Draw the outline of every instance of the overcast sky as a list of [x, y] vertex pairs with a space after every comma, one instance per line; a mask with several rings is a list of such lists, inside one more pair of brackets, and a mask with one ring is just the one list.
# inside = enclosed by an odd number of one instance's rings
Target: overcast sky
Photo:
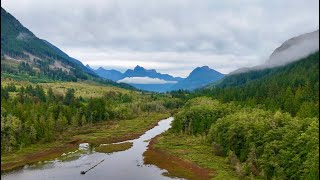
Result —
[[1, 0], [1, 6], [14, 16], [25, 26], [40, 38], [48, 40], [71, 56], [93, 67], [103, 67], [109, 69], [114, 68], [122, 71], [139, 65], [149, 69], [153, 68], [162, 73], [169, 73], [175, 76], [185, 77], [196, 67], [206, 65], [223, 73], [227, 73], [241, 67], [253, 66], [263, 63], [276, 47], [289, 38], [319, 29], [319, 0], [201, 0], [197, 1], [191, 0], [76, 0]]

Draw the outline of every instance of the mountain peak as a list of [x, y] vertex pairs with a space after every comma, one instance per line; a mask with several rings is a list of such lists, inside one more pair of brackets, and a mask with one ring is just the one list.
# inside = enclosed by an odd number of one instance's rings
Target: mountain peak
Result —
[[207, 70], [212, 70], [208, 67], [210, 66], [203, 66], [201, 67], [200, 68], [200, 69]]
[[194, 69], [191, 73], [192, 74], [206, 72], [214, 72], [219, 73], [213, 69], [212, 69], [208, 66], [201, 66], [203, 67], [198, 67]]
[[102, 67], [100, 67], [96, 70], [106, 70]]
[[142, 67], [138, 65], [134, 68], [134, 71], [143, 71], [146, 70]]
[[170, 76], [172, 75], [167, 74], [163, 74], [159, 73], [154, 69], [146, 69], [138, 65], [132, 70], [133, 69], [129, 69], [124, 73], [124, 77], [146, 77], [162, 79], [168, 81], [177, 81], [181, 80], [181, 78], [177, 78]]
[[224, 77], [225, 76], [221, 73], [215, 70], [210, 68], [207, 66], [201, 66], [203, 67], [198, 67], [193, 70], [186, 79], [183, 80], [174, 85], [171, 90], [184, 89], [192, 90], [198, 88], [202, 87], [210, 83], [212, 83]]

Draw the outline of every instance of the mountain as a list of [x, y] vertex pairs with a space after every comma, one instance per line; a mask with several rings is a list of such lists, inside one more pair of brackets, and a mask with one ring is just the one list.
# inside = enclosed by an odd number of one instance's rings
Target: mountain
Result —
[[215, 70], [211, 69], [207, 66], [202, 66], [204, 67], [198, 67], [191, 72], [189, 76], [185, 79], [181, 81], [180, 81], [171, 88], [171, 90], [185, 89], [186, 90], [192, 90], [206, 86], [206, 85], [217, 81], [224, 77], [224, 74], [221, 73]]
[[93, 71], [95, 70], [88, 65], [90, 64], [86, 64], [86, 66], [85, 67]]
[[184, 79], [180, 77], [174, 77], [170, 75], [166, 74], [162, 74], [153, 69], [148, 70], [138, 65], [133, 69], [133, 70], [129, 69], [124, 73], [123, 74], [123, 79], [122, 79], [117, 82], [122, 82], [127, 83], [139, 89], [156, 92], [164, 92], [169, 91], [172, 86], [176, 83]]
[[314, 53], [319, 51], [319, 30], [313, 32], [304, 34], [290, 39], [281, 44], [278, 48], [276, 48], [270, 56], [268, 60], [263, 64], [255, 67], [249, 68], [242, 68], [229, 74], [218, 83], [209, 84], [208, 87], [215, 87], [213, 86], [222, 87], [227, 87], [244, 85], [251, 82], [267, 77], [278, 71], [278, 69], [284, 66], [289, 65], [297, 61], [300, 61]]
[[105, 84], [133, 90], [138, 90], [134, 87], [124, 83], [117, 83], [113, 81], [100, 78], [91, 68], [83, 65], [80, 61], [69, 56], [57, 47], [45, 40], [43, 40], [37, 37], [29, 30], [25, 27], [15, 18], [1, 7], [1, 76], [3, 76], [37, 82], [45, 82], [55, 80], [67, 81], [90, 80]]
[[271, 110], [278, 110], [280, 109], [289, 112], [293, 115], [297, 115], [304, 116], [304, 114], [312, 114], [319, 117], [319, 51], [299, 60], [283, 66], [252, 71], [244, 73], [227, 76], [218, 84], [208, 86], [208, 87], [201, 90], [203, 94], [209, 94], [217, 98], [223, 102], [236, 101], [248, 105], [260, 104]]
[[98, 75], [103, 78], [108, 79], [115, 81], [117, 81], [124, 78], [124, 77], [123, 73], [120, 72], [116, 70], [107, 70], [101, 67], [96, 70], [93, 71]]
[[134, 70], [129, 69], [124, 73], [124, 77], [146, 77], [162, 79], [168, 81], [179, 81], [183, 79], [179, 77], [174, 77], [170, 75], [167, 74], [163, 74], [159, 73], [155, 70], [154, 69], [148, 70], [138, 65], [133, 69]]
[[319, 30], [317, 30], [312, 32], [303, 34], [295, 37], [291, 38], [283, 43], [277, 48], [276, 48], [270, 56], [266, 61], [266, 62], [260, 65], [252, 67], [246, 67], [238, 69], [228, 74], [227, 76], [229, 75], [242, 73], [250, 71], [259, 70], [267, 68], [271, 68], [285, 65], [296, 61], [302, 59], [307, 56], [318, 51], [319, 51]]
[[[302, 52], [301, 55], [295, 54], [295, 57], [304, 57], [299, 59], [294, 58], [274, 61], [273, 57], [281, 57], [276, 54], [287, 51], [289, 53], [290, 45], [286, 46], [287, 42], [294, 42], [299, 41], [294, 38], [294, 41], [290, 40], [283, 43], [285, 45], [278, 48], [272, 53], [268, 62], [277, 65], [266, 68], [255, 69], [245, 72], [233, 74], [226, 76], [217, 83], [210, 84], [197, 92], [202, 95], [213, 96], [223, 102], [235, 101], [244, 105], [250, 105], [254, 106], [259, 104], [259, 107], [263, 107], [267, 109], [276, 111], [281, 110], [289, 113], [294, 116], [311, 117], [319, 116], [319, 50], [305, 57], [306, 52], [311, 53], [316, 49], [316, 46], [309, 46], [311, 49], [304, 49], [305, 46], [296, 46], [293, 48], [300, 47], [300, 49], [294, 49], [298, 52]], [[307, 37], [316, 37], [309, 34]], [[292, 55], [288, 55], [288, 57], [293, 57]], [[292, 46], [292, 43], [288, 43]]]
[[265, 65], [268, 67], [274, 67], [288, 64], [289, 63], [296, 61], [308, 56], [309, 55], [318, 51], [319, 49], [319, 30], [316, 31], [300, 35], [296, 37], [294, 37], [286, 41], [277, 48], [274, 51], [266, 62]]
[[24, 75], [39, 76], [45, 77], [50, 79], [59, 80], [75, 81], [78, 79], [85, 79], [98, 77], [94, 72], [86, 67], [79, 61], [69, 56], [58, 48], [47, 41], [38, 38], [29, 30], [25, 27], [15, 18], [1, 7], [1, 73], [7, 73]]
[[93, 70], [97, 75], [105, 79], [109, 79], [115, 81], [119, 83], [126, 83], [131, 85], [139, 89], [156, 92], [165, 92], [169, 90], [173, 85], [179, 81], [183, 80], [183, 78], [179, 77], [174, 77], [170, 75], [166, 74], [162, 74], [153, 69], [148, 70], [138, 65], [133, 69], [129, 69], [123, 73], [113, 69], [111, 70], [107, 70], [101, 67], [95, 70], [93, 69], [88, 65], [87, 64], [87, 68], [89, 68]]
[[82, 70], [91, 75], [94, 75], [95, 77], [95, 72], [90, 68], [89, 68], [86, 66], [85, 66], [78, 60], [69, 56], [57, 47], [52, 44], [49, 42], [45, 40], [42, 40], [46, 43], [54, 49], [55, 49], [57, 53], [63, 57], [64, 57], [75, 63], [79, 65]]
[[[124, 82], [134, 86], [134, 87], [145, 90], [159, 92], [163, 92], [181, 89], [189, 90], [193, 90], [197, 88], [200, 88], [208, 84], [216, 81], [221, 79], [224, 75], [212, 69], [207, 66], [199, 67], [193, 70], [187, 78], [181, 78], [172, 76], [167, 74], [163, 74], [159, 73], [154, 69], [148, 70], [140, 66], [136, 66], [133, 70], [129, 69], [123, 74], [125, 78], [117, 82]], [[145, 83], [149, 81], [151, 83]]]

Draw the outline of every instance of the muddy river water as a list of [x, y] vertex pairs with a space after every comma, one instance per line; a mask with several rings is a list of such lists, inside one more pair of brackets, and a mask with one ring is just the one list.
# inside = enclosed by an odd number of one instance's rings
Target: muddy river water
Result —
[[[92, 149], [88, 143], [80, 144], [79, 149], [83, 153], [76, 153], [62, 154], [66, 157], [71, 157], [67, 160], [57, 160], [35, 164], [30, 166], [25, 166], [24, 168], [1, 175], [1, 179], [6, 180], [34, 180], [41, 179], [78, 180], [84, 179], [97, 180], [140, 180], [154, 180], [173, 179], [162, 175], [167, 170], [163, 170], [153, 165], [145, 165], [143, 159], [143, 154], [147, 149], [150, 139], [164, 132], [170, 128], [173, 118], [172, 117], [159, 121], [158, 125], [148, 131], [137, 139], [126, 141], [127, 142], [133, 142], [133, 146], [127, 150], [108, 154], [104, 153], [95, 152], [93, 147]], [[89, 171], [84, 175], [80, 174], [81, 171], [85, 171], [99, 162], [102, 162], [93, 169]]]

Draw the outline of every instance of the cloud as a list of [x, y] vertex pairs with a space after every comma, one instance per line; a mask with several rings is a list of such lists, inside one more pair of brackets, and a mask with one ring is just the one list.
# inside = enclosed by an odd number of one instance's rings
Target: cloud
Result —
[[[27, 27], [38, 36], [49, 41], [65, 51], [71, 56], [91, 65], [107, 67], [111, 66], [110, 62], [120, 62], [113, 65], [123, 69], [131, 68], [137, 64], [158, 70], [155, 66], [160, 65], [161, 71], [177, 69], [171, 73], [178, 76], [185, 76], [198, 66], [207, 65], [227, 73], [242, 66], [252, 66], [264, 62], [276, 47], [286, 40], [294, 36], [313, 31], [319, 28], [319, 0], [313, 0], [271, 1], [229, 0], [221, 1], [205, 0], [198, 2], [190, 0], [165, 0], [161, 1], [145, 0], [89, 0], [68, 1], [64, 0], [2, 0], [2, 6], [16, 17]], [[183, 69], [178, 70], [177, 66]]]
[[119, 69], [123, 71], [129, 68], [132, 69], [137, 65], [139, 65], [147, 69], [155, 69], [159, 72], [184, 77], [188, 76], [191, 71], [196, 67], [203, 65], [207, 65], [211, 68], [215, 69], [223, 73], [231, 72], [229, 68], [233, 69], [234, 67], [239, 68], [245, 66], [256, 65], [260, 62], [253, 60], [258, 58], [255, 56], [238, 56], [230, 54], [231, 55], [222, 55], [209, 53], [189, 52], [180, 53], [178, 52], [143, 52], [121, 51], [113, 51], [111, 52], [107, 50], [99, 51], [93, 48], [89, 48], [85, 51], [81, 51], [81, 49], [77, 49], [67, 50], [67, 52], [77, 52], [73, 54], [76, 57], [84, 57], [83, 63], [90, 64], [91, 67], [97, 68], [101, 66], [107, 69]]
[[229, 73], [229, 75], [234, 74], [241, 73], [254, 70], [258, 70], [267, 68], [271, 68], [286, 65], [288, 64], [296, 61], [318, 51], [319, 51], [319, 30], [312, 32], [301, 35], [300, 36], [294, 37], [286, 41], [274, 51], [265, 63], [256, 66], [250, 67], [241, 68]]
[[317, 51], [319, 51], [319, 30], [314, 32], [295, 37], [287, 41], [283, 44], [277, 49], [273, 53], [268, 60], [265, 65], [268, 67], [272, 67], [284, 65], [295, 61], [305, 57]]
[[174, 84], [178, 82], [176, 81], [168, 81], [157, 78], [143, 77], [127, 77], [123, 79], [116, 81], [120, 83], [121, 82], [131, 84]]

